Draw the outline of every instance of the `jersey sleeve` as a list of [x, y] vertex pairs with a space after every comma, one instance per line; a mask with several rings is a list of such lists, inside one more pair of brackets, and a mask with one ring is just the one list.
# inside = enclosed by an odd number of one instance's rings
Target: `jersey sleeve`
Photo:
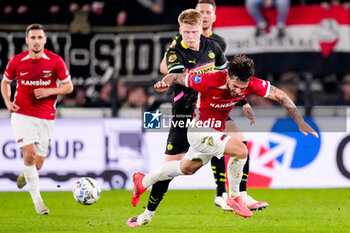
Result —
[[56, 64], [55, 71], [58, 79], [63, 83], [69, 81], [71, 77], [69, 72], [63, 59], [59, 56], [58, 57], [57, 61], [56, 59]]
[[4, 79], [10, 82], [14, 80], [16, 77], [16, 72], [15, 67], [16, 67], [14, 59], [15, 58], [11, 58], [8, 63], [5, 70], [4, 75], [3, 74]]
[[227, 66], [227, 60], [224, 53], [221, 48], [217, 43], [214, 43], [215, 51], [215, 69], [218, 70], [222, 70], [226, 68]]
[[184, 60], [180, 53], [178, 51], [171, 49], [167, 52], [167, 57], [166, 57], [168, 73], [183, 73], [183, 72], [185, 69], [185, 65]]
[[204, 92], [210, 87], [214, 86], [215, 84], [216, 77], [216, 73], [212, 72], [208, 72], [210, 73], [200, 74], [190, 74], [186, 75], [185, 81], [185, 85], [199, 92]]
[[251, 90], [250, 91], [250, 92], [255, 94], [266, 98], [268, 95], [270, 91], [270, 86], [271, 86], [269, 81], [264, 80], [254, 77], [253, 77], [249, 85]]

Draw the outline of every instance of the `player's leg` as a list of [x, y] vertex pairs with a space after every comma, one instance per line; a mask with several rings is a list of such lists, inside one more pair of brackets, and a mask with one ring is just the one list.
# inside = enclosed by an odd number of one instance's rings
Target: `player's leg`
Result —
[[[172, 180], [173, 179], [169, 179], [167, 180], [159, 181], [152, 185], [151, 193], [150, 193], [148, 201], [147, 207], [144, 212], [140, 215], [137, 217], [139, 217], [139, 221], [146, 223], [146, 224], [149, 223], [154, 215], [155, 211], [159, 205], [161, 201], [162, 201], [165, 194], [168, 190], [169, 185]], [[182, 159], [184, 155], [184, 153], [180, 153], [182, 154], [174, 155], [165, 155], [164, 163], [165, 161], [165, 163], [173, 161], [177, 161]]]
[[[253, 198], [247, 194], [247, 184], [249, 172], [249, 161], [250, 157], [248, 151], [247, 159], [244, 165], [243, 170], [242, 179], [240, 183], [240, 191], [241, 197], [243, 201], [248, 207], [251, 210], [260, 210], [267, 207], [269, 203], [258, 201], [257, 201]], [[244, 135], [238, 128], [234, 121], [230, 120], [231, 121], [226, 121], [226, 128], [225, 132], [226, 132], [232, 137], [241, 140], [247, 147], [247, 142], [245, 139]]]
[[[26, 185], [26, 181], [24, 175], [24, 173], [23, 170], [17, 178], [17, 186], [20, 190], [21, 189]], [[42, 168], [45, 158], [46, 157], [38, 156], [36, 157], [35, 158], [35, 163], [37, 170], [40, 170]]]
[[[146, 210], [141, 214], [137, 216], [132, 217], [127, 221], [127, 225], [135, 227], [136, 226], [144, 225], [148, 224], [151, 220], [156, 210], [163, 198], [168, 189], [170, 183], [172, 179], [166, 179], [168, 180], [159, 181], [153, 184], [149, 198]], [[169, 132], [165, 154], [164, 163], [175, 161], [180, 161], [189, 147], [189, 144], [187, 140], [187, 130], [179, 130], [171, 128]]]
[[248, 152], [246, 146], [239, 140], [231, 137], [221, 132], [212, 129], [208, 129], [207, 132], [199, 133], [189, 133], [193, 131], [189, 128], [188, 139], [191, 146], [186, 154], [184, 159], [194, 160], [195, 159], [201, 159], [204, 165], [211, 160], [212, 156], [220, 158], [225, 154], [235, 158], [230, 160], [228, 168], [229, 190], [229, 194], [231, 198], [228, 198], [227, 203], [238, 215], [246, 217], [250, 217], [251, 213], [250, 211], [243, 202], [240, 197], [239, 188], [239, 184], [241, 180], [243, 167], [245, 162], [246, 158]]
[[[234, 211], [231, 207], [227, 205], [227, 196], [225, 187], [226, 179], [226, 167], [225, 160], [224, 156], [220, 158], [220, 159], [214, 156], [211, 160], [211, 167], [213, 171], [216, 185], [216, 189], [217, 191], [216, 196], [214, 200], [214, 204], [219, 207], [220, 207], [225, 211]], [[232, 119], [229, 118], [226, 122], [226, 128], [225, 132], [226, 132], [231, 136], [239, 140], [243, 139], [243, 134], [237, 133], [238, 128], [237, 128]]]
[[[24, 181], [28, 184], [28, 188], [30, 193], [36, 210], [38, 214], [48, 214], [49, 211], [43, 203], [40, 193], [39, 188], [39, 178], [38, 171], [35, 164], [36, 162], [37, 155], [42, 155], [40, 149], [38, 152], [38, 146], [41, 141], [41, 137], [43, 129], [39, 126], [41, 123], [41, 119], [27, 116], [19, 114], [13, 113], [11, 117], [11, 123], [17, 144], [21, 150], [23, 155], [24, 163], [23, 177]], [[49, 139], [46, 143], [48, 148]], [[41, 159], [37, 159], [37, 161], [41, 161]]]
[[26, 182], [27, 182], [29, 191], [35, 207], [37, 213], [42, 215], [43, 214], [48, 214], [49, 212], [48, 208], [44, 205], [44, 203], [40, 194], [39, 185], [39, 176], [38, 171], [35, 164], [36, 153], [35, 150], [35, 146], [34, 144], [30, 144], [21, 148], [23, 156], [24, 162], [24, 169], [23, 171]]
[[[17, 178], [17, 186], [20, 190], [21, 189], [26, 185], [26, 181], [24, 175], [24, 173], [23, 170]], [[35, 163], [37, 170], [40, 170], [42, 168], [44, 160], [45, 160], [45, 157], [40, 156], [36, 156], [35, 159]]]
[[225, 211], [234, 211], [231, 207], [227, 205], [227, 196], [225, 187], [226, 179], [226, 174], [225, 170], [226, 170], [225, 160], [224, 156], [220, 158], [214, 157], [211, 160], [211, 167], [213, 172], [216, 185], [216, 195], [214, 201], [215, 206], [217, 206], [221, 208]]
[[[38, 175], [38, 170], [42, 169], [43, 164], [48, 153], [51, 137], [53, 132], [54, 122], [53, 120], [37, 119], [35, 119], [39, 122], [37, 122], [38, 128], [37, 126], [38, 131], [37, 133], [39, 137], [39, 138], [38, 142], [34, 144], [35, 148], [35, 162], [34, 167], [35, 165], [36, 172]], [[49, 210], [45, 205], [42, 199], [42, 198], [37, 202], [33, 201], [38, 214], [44, 215], [45, 214], [49, 214]], [[36, 176], [38, 177], [37, 182], [38, 187], [37, 185], [38, 192], [40, 192], [38, 182], [39, 184], [39, 175]], [[27, 181], [28, 185], [29, 188], [29, 181]]]
[[229, 160], [227, 169], [229, 185], [229, 199], [227, 200], [227, 204], [232, 207], [237, 214], [244, 217], [251, 217], [252, 213], [244, 203], [240, 195], [239, 189], [239, 185], [241, 181], [243, 171], [243, 167], [246, 161], [246, 156], [247, 158], [248, 151], [245, 145], [241, 141], [234, 138], [229, 138], [225, 146], [225, 154], [226, 154], [232, 157]]
[[[159, 181], [153, 184], [152, 188], [148, 201], [147, 209], [154, 212], [160, 203], [168, 189], [170, 183], [172, 179], [166, 179], [168, 180]], [[178, 154], [173, 154], [175, 155], [169, 154], [165, 154], [164, 163], [172, 162], [173, 161], [180, 161], [183, 157], [185, 153], [180, 153]]]
[[[203, 164], [201, 160], [185, 160], [187, 159], [181, 161], [177, 160], [164, 163], [159, 169], [144, 176], [142, 173], [136, 173], [134, 176], [134, 193], [142, 194], [146, 189], [157, 181], [159, 182], [163, 180], [171, 179], [174, 177], [181, 175], [191, 175], [195, 173]], [[143, 213], [137, 216], [130, 218], [127, 222], [127, 226], [135, 227], [148, 224], [151, 220], [155, 212], [147, 208]], [[153, 198], [152, 196], [149, 198]], [[134, 205], [134, 199], [133, 202]]]

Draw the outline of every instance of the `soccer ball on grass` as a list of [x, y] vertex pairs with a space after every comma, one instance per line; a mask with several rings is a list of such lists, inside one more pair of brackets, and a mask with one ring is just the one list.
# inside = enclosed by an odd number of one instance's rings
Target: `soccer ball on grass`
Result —
[[95, 179], [88, 177], [84, 177], [76, 181], [73, 190], [73, 195], [76, 201], [81, 204], [86, 205], [91, 205], [97, 202], [100, 197], [101, 193], [101, 189], [99, 185], [96, 181]]

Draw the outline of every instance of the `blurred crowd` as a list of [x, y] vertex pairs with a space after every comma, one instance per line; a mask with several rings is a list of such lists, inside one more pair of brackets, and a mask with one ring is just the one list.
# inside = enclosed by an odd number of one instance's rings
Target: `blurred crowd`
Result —
[[[45, 24], [69, 24], [79, 19], [86, 19], [91, 26], [120, 26], [143, 25], [164, 24], [176, 24], [179, 13], [184, 9], [191, 8], [196, 5], [197, 0], [96, 0], [76, 0], [72, 1], [64, 0], [46, 0], [48, 1], [34, 0], [29, 1], [23, 0], [0, 0], [0, 21], [4, 24], [26, 24], [36, 22], [45, 22]], [[216, 0], [218, 6], [224, 5], [245, 6], [257, 23], [260, 33], [266, 27], [266, 23], [259, 12], [259, 8], [268, 8], [275, 7], [278, 11], [278, 22], [280, 27], [283, 28], [285, 19], [290, 5], [321, 5], [326, 11], [333, 5], [342, 5], [349, 10], [350, 6], [350, 1], [346, 0], [233, 0]]]

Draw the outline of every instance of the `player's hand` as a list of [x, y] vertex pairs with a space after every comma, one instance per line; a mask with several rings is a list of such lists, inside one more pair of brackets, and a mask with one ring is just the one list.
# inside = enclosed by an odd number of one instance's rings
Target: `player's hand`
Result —
[[8, 109], [11, 113], [14, 112], [18, 111], [20, 108], [20, 107], [13, 102], [11, 102], [6, 105]]
[[250, 120], [250, 125], [255, 124], [255, 115], [250, 105], [251, 104], [246, 103], [248, 104], [243, 105], [243, 112], [246, 117]]
[[40, 99], [45, 98], [51, 95], [50, 89], [48, 88], [36, 88], [38, 89], [34, 89], [34, 92], [36, 99]]
[[154, 89], [158, 92], [160, 93], [165, 92], [169, 89], [170, 86], [166, 83], [163, 81], [159, 81], [154, 85]]
[[307, 136], [308, 134], [309, 133], [313, 135], [317, 138], [319, 137], [318, 133], [309, 125], [304, 121], [304, 123], [303, 121], [300, 125], [299, 123], [299, 128], [300, 132]]

